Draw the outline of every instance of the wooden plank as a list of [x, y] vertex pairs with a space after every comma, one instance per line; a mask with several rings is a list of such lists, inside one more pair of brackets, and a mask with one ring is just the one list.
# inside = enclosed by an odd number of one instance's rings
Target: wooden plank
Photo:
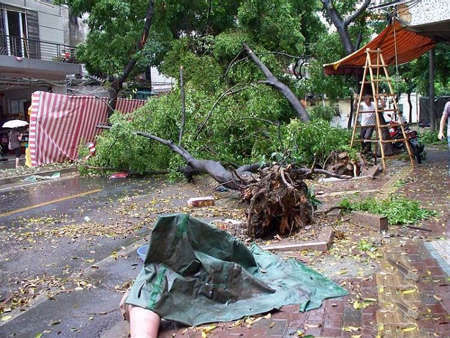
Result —
[[[364, 90], [364, 86], [361, 86], [357, 104], [357, 108], [355, 116], [353, 121], [354, 125], [352, 133], [351, 143], [350, 146], [352, 148], [354, 144], [356, 132], [356, 127], [359, 115], [361, 113], [360, 110], [360, 106], [362, 98], [363, 90]], [[367, 68], [365, 68], [363, 74], [363, 81], [365, 80], [367, 73]], [[366, 65], [368, 64], [367, 57], [366, 59]]]
[[[329, 197], [345, 195], [349, 194], [353, 194], [360, 193], [358, 194], [365, 193], [373, 193], [381, 191], [378, 189], [369, 189], [367, 190], [350, 190], [334, 192], [322, 194], [321, 197], [325, 197], [329, 196]], [[376, 168], [375, 165], [374, 167]]]
[[[378, 112], [378, 103], [374, 101], [374, 104], [376, 112], [376, 120], [377, 128], [376, 128], [378, 136], [379, 143], [383, 168], [383, 171], [386, 171], [386, 167], [384, 149], [381, 140], [383, 139], [382, 136], [382, 132], [380, 127], [380, 118]], [[375, 87], [374, 78], [374, 76], [372, 68], [369, 68], [371, 83], [373, 98], [374, 96], [375, 98], [378, 93], [377, 87]], [[367, 55], [367, 57], [369, 65], [371, 65], [371, 60], [370, 55], [368, 50]], [[379, 62], [379, 50], [377, 53], [377, 65]], [[378, 77], [378, 72], [377, 75]]]
[[327, 251], [332, 243], [334, 236], [334, 230], [330, 227], [324, 227], [320, 233], [316, 241], [307, 241], [289, 244], [283, 244], [263, 246], [262, 249], [266, 250], [275, 251], [287, 251], [310, 250]]

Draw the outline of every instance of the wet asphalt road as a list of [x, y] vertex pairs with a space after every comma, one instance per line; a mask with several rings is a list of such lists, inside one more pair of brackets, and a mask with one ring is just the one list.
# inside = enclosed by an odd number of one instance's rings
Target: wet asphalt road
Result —
[[151, 229], [159, 214], [185, 211], [186, 200], [191, 197], [205, 195], [204, 188], [186, 183], [168, 184], [163, 177], [135, 178], [120, 180], [110, 180], [103, 178], [71, 177], [9, 189], [0, 187], [0, 310], [0, 326], [0, 337], [128, 337], [127, 327], [122, 320], [118, 307], [120, 299], [132, 280], [136, 277], [142, 267], [142, 263], [135, 252], [138, 247], [148, 242]]
[[[137, 241], [147, 239], [152, 225], [147, 223], [143, 212], [131, 218], [127, 212], [133, 210], [133, 203], [128, 200], [134, 197], [145, 199], [161, 185], [161, 178], [143, 179], [111, 180], [100, 178], [71, 177], [0, 192], [0, 297], [0, 305], [9, 298], [18, 295], [27, 298], [31, 289], [37, 286], [33, 291], [83, 288], [77, 292], [62, 293], [36, 306], [25, 307], [26, 311], [22, 313], [12, 305], [12, 311], [3, 313], [0, 317], [21, 315], [9, 321], [0, 320], [0, 337], [33, 337], [41, 333], [43, 337], [54, 336], [99, 337], [102, 331], [114, 325], [120, 318], [117, 308], [121, 295], [116, 289], [136, 276], [141, 265], [134, 248], [125, 256], [116, 257], [117, 252]], [[90, 266], [106, 261], [109, 261], [94, 270]]]
[[88, 205], [88, 209], [92, 210], [99, 207], [106, 202], [113, 202], [125, 194], [134, 194], [144, 192], [150, 190], [155, 187], [155, 183], [149, 180], [110, 180], [103, 178], [91, 178], [75, 176], [77, 177], [67, 178], [22, 187], [18, 189], [14, 189], [0, 192], [0, 224], [5, 225], [9, 225], [18, 217], [38, 216], [43, 214], [50, 215], [61, 213], [76, 216], [76, 211], [78, 207]]

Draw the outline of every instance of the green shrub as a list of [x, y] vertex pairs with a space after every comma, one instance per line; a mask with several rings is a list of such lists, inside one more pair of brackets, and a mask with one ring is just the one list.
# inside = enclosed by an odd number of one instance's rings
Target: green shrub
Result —
[[97, 137], [96, 144], [96, 155], [92, 157], [88, 160], [88, 164], [92, 166], [114, 168], [118, 170], [126, 170], [137, 173], [142, 174], [150, 170], [155, 170], [168, 167], [170, 160], [173, 155], [171, 151], [166, 147], [146, 139], [133, 133], [135, 129], [134, 124], [129, 121], [129, 116], [118, 113], [114, 113], [111, 118], [112, 126], [110, 130], [104, 132]]
[[421, 209], [419, 201], [412, 200], [399, 196], [390, 196], [389, 198], [382, 200], [378, 200], [374, 198], [367, 198], [357, 201], [351, 201], [347, 199], [343, 199], [340, 203], [341, 207], [348, 210], [353, 210], [366, 211], [375, 214], [386, 216], [388, 219], [389, 224], [395, 225], [398, 224], [413, 224], [431, 217], [437, 214], [435, 211], [422, 208]]
[[291, 160], [295, 163], [308, 166], [312, 164], [315, 158], [317, 164], [323, 166], [330, 155], [332, 151], [348, 151], [351, 157], [355, 157], [357, 152], [356, 148], [350, 149], [351, 132], [345, 129], [332, 127], [328, 122], [321, 119], [317, 119], [308, 123], [304, 123], [298, 120], [291, 120], [290, 124], [286, 126], [284, 138], [286, 146], [290, 154]]
[[335, 110], [332, 106], [317, 105], [312, 108], [310, 112], [310, 116], [312, 120], [314, 120], [321, 119], [330, 122], [336, 114]]
[[447, 142], [444, 138], [444, 140], [439, 140], [438, 137], [438, 131], [425, 130], [420, 132], [419, 133], [419, 139], [422, 143], [427, 145], [440, 144], [444, 144]]

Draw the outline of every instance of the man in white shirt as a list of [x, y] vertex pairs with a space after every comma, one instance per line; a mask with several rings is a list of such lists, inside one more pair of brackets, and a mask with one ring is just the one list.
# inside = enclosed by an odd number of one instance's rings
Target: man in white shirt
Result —
[[370, 142], [365, 142], [365, 140], [370, 140], [374, 131], [376, 123], [375, 106], [373, 102], [371, 102], [371, 96], [368, 94], [366, 94], [363, 99], [360, 105], [361, 121], [361, 127], [360, 134], [362, 141], [363, 139], [362, 146], [362, 152], [371, 152], [371, 146]]

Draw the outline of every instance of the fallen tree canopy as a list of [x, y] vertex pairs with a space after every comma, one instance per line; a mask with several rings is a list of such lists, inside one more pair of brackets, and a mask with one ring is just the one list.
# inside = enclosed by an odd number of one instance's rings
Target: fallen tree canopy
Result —
[[[170, 140], [164, 139], [149, 133], [137, 131], [133, 133], [164, 145], [184, 159], [191, 172], [208, 174], [212, 177], [221, 185], [231, 189], [240, 191], [243, 199], [249, 203], [247, 214], [247, 234], [252, 237], [260, 237], [270, 234], [288, 235], [311, 223], [313, 219], [313, 207], [310, 202], [308, 188], [303, 180], [312, 176], [315, 172], [314, 167], [310, 169], [302, 167], [297, 168], [291, 165], [285, 167], [275, 164], [271, 166], [260, 164], [243, 165], [234, 170], [226, 169], [219, 161], [198, 159], [191, 155], [186, 149]], [[351, 178], [351, 176], [339, 175], [319, 168], [320, 173], [325, 175], [343, 178]], [[99, 126], [100, 128], [111, 129], [111, 126]]]
[[[215, 179], [219, 184], [231, 189], [241, 191], [258, 180], [251, 174], [257, 171], [264, 169], [267, 165], [262, 163], [248, 164], [240, 166], [234, 170], [226, 169], [219, 161], [198, 159], [181, 146], [176, 144], [172, 140], [167, 140], [146, 132], [136, 131], [132, 134], [144, 137], [157, 142], [166, 146], [175, 153], [181, 156], [187, 164], [188, 168], [180, 168], [181, 172], [187, 171], [189, 175], [206, 173]], [[341, 175], [322, 169], [300, 167], [294, 169], [294, 174], [297, 178], [300, 174], [304, 179], [309, 178], [315, 173], [337, 178], [348, 179], [353, 176], [347, 175]], [[111, 126], [103, 125], [99, 125], [98, 128], [105, 129], [111, 129]]]
[[[88, 165], [95, 167], [115, 167], [135, 172], [144, 172], [169, 169], [172, 174], [182, 172], [189, 179], [196, 174], [208, 174], [222, 186], [241, 192], [243, 199], [249, 202], [248, 219], [248, 235], [255, 237], [271, 233], [288, 234], [312, 222], [312, 208], [307, 187], [303, 180], [312, 176], [319, 170], [321, 174], [343, 178], [350, 176], [336, 174], [323, 169], [330, 152], [348, 150], [350, 132], [330, 127], [329, 122], [319, 119], [310, 121], [309, 115], [289, 86], [280, 81], [248, 45], [243, 43], [238, 55], [245, 53], [252, 62], [244, 65], [231, 64], [227, 71], [232, 77], [238, 71], [251, 76], [245, 81], [233, 84], [215, 97], [210, 94], [210, 83], [201, 88], [192, 79], [191, 68], [182, 68], [180, 86], [167, 95], [152, 99], [142, 108], [129, 115], [113, 114], [110, 119], [111, 126], [101, 126], [110, 130], [97, 137], [96, 156], [90, 158]], [[214, 64], [213, 60], [208, 60], [209, 65]]]

